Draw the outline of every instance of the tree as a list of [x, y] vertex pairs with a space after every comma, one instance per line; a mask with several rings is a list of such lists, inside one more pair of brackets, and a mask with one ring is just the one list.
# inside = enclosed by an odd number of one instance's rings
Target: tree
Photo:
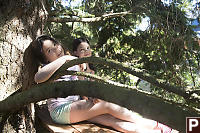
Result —
[[[199, 53], [197, 52], [199, 48], [197, 41], [195, 41], [196, 36], [192, 29], [193, 27], [189, 24], [191, 19], [187, 17], [185, 8], [187, 8], [189, 1], [171, 1], [168, 5], [158, 0], [146, 1], [148, 0], [136, 1], [103, 1], [85, 0], [78, 6], [73, 7], [68, 4], [64, 8], [60, 2], [55, 3], [53, 13], [50, 13], [47, 26], [47, 32], [59, 39], [65, 44], [70, 44], [72, 38], [79, 36], [87, 36], [91, 41], [96, 55], [120, 61], [121, 62], [128, 62], [132, 65], [134, 65], [141, 69], [144, 69], [153, 75], [174, 84], [178, 84], [181, 86], [188, 86], [193, 83], [195, 88], [198, 86], [197, 77], [199, 63], [198, 62]], [[117, 71], [113, 71], [111, 77], [117, 81], [121, 80], [125, 83], [129, 79], [124, 76], [117, 76], [120, 74], [125, 75]], [[149, 23], [148, 27], [142, 31], [137, 29], [137, 25], [143, 20], [143, 18], [147, 19]], [[110, 70], [104, 69], [104, 74], [110, 74]], [[118, 14], [118, 17], [111, 17], [116, 15], [114, 14]], [[61, 23], [55, 23], [56, 20]], [[66, 1], [70, 3], [74, 1]], [[84, 21], [86, 20], [94, 20], [92, 21]]]
[[[183, 123], [181, 126], [173, 122], [173, 119], [166, 119], [170, 111], [185, 116], [192, 113], [199, 117], [199, 113], [190, 108], [199, 108], [198, 90], [191, 89], [187, 92], [185, 88], [191, 87], [183, 80], [191, 73], [191, 77], [195, 79], [196, 66], [198, 66], [197, 59], [199, 54], [195, 52], [199, 48], [194, 39], [195, 34], [192, 31], [191, 27], [187, 25], [187, 19], [184, 13], [178, 6], [180, 3], [172, 3], [168, 6], [157, 0], [148, 1], [144, 0], [135, 2], [131, 1], [96, 1], [90, 0], [84, 1], [81, 6], [73, 8], [71, 6], [63, 7], [60, 1], [39, 1], [21, 0], [17, 2], [8, 0], [10, 1], [4, 1], [0, 4], [1, 18], [0, 24], [1, 28], [1, 36], [0, 45], [2, 49], [1, 56], [1, 65], [2, 69], [1, 84], [1, 93], [0, 112], [4, 114], [1, 120], [1, 125], [5, 125], [4, 121], [11, 115], [4, 112], [9, 110], [3, 106], [9, 103], [10, 111], [17, 108], [12, 104], [20, 105], [18, 107], [50, 97], [71, 95], [70, 93], [88, 95], [97, 97], [120, 104], [125, 101], [128, 108], [134, 108], [137, 112], [141, 113], [145, 116], [156, 119], [165, 123], [182, 131], [185, 129]], [[48, 33], [65, 43], [68, 42], [78, 34], [80, 36], [88, 36], [95, 45], [93, 50], [102, 57], [110, 58], [123, 63], [128, 63], [135, 68], [145, 69], [145, 73], [137, 72], [131, 69], [124, 68], [123, 65], [119, 67], [121, 71], [117, 70], [112, 70], [111, 77], [116, 81], [126, 83], [128, 78], [127, 73], [132, 74], [153, 84], [156, 91], [151, 95], [135, 90], [126, 90], [125, 88], [116, 86], [116, 87], [99, 82], [94, 94], [90, 92], [94, 83], [77, 82], [78, 84], [85, 85], [87, 89], [83, 91], [82, 87], [74, 85], [79, 89], [66, 92], [62, 89], [53, 95], [51, 93], [64, 85], [70, 85], [73, 89], [74, 83], [58, 83], [49, 88], [48, 94], [41, 96], [37, 91], [46, 86], [44, 85], [31, 87], [33, 83], [33, 74], [27, 73], [27, 69], [34, 66], [27, 66], [29, 63], [28, 57], [29, 43], [38, 35], [44, 33]], [[137, 23], [139, 23], [143, 17], [150, 17], [150, 27], [144, 31], [133, 32]], [[173, 101], [169, 101], [163, 100], [154, 95], [162, 93], [161, 88], [166, 92], [172, 92], [177, 95], [168, 94], [166, 97]], [[108, 91], [112, 91], [116, 89], [115, 95], [123, 94], [125, 95], [118, 99], [109, 95]], [[29, 88], [30, 90], [8, 96], [17, 90], [24, 90]], [[164, 110], [161, 116], [161, 111], [157, 105], [170, 110]], [[104, 68], [104, 74], [110, 73], [111, 69]], [[28, 124], [20, 122], [30, 131], [34, 129], [28, 129]], [[134, 102], [130, 99], [140, 99], [141, 102]], [[185, 118], [177, 119], [185, 124]], [[162, 79], [162, 82], [153, 79], [153, 77]], [[131, 95], [132, 97], [128, 100], [124, 98]], [[91, 60], [83, 59], [82, 61], [90, 62]], [[145, 75], [147, 71], [152, 76]], [[26, 122], [29, 119], [23, 117]], [[101, 70], [102, 66], [96, 67]], [[102, 61], [94, 62], [91, 63], [99, 63]], [[182, 106], [185, 103], [188, 107]], [[20, 97], [18, 101], [14, 99]], [[18, 125], [15, 130], [19, 129]], [[80, 13], [84, 10], [84, 14]], [[110, 65], [114, 67], [118, 65]], [[60, 95], [62, 91], [64, 95]], [[180, 107], [184, 107], [182, 110]], [[176, 69], [178, 66], [179, 70]], [[191, 86], [196, 87], [197, 85]]]
[[[0, 32], [1, 36], [0, 38], [1, 56], [0, 61], [1, 59], [1, 71], [0, 92], [1, 94], [0, 99], [2, 100], [4, 99], [13, 93], [18, 90], [22, 90], [27, 89], [31, 85], [27, 79], [29, 74], [25, 72], [25, 67], [23, 61], [24, 52], [30, 43], [37, 35], [42, 34], [44, 24], [46, 17], [46, 10], [44, 7], [45, 1], [39, 1], [21, 0], [17, 1], [7, 0], [1, 0], [0, 7], [0, 19], [1, 17], [0, 26]], [[1, 130], [3, 127], [7, 119], [10, 115], [5, 115], [1, 120]], [[17, 126], [19, 122], [17, 119], [12, 119], [14, 126], [15, 130], [21, 130]], [[21, 119], [21, 124], [27, 128], [23, 122], [27, 122]], [[11, 130], [5, 127], [5, 131]], [[8, 128], [11, 128], [10, 124], [8, 124]]]

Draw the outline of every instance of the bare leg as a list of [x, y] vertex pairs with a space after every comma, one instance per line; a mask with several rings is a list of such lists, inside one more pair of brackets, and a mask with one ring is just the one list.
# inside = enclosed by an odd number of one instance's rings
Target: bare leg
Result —
[[133, 123], [121, 120], [122, 119], [118, 119], [110, 115], [106, 114], [102, 115], [100, 115], [90, 119], [88, 121], [95, 123], [96, 123], [107, 126], [112, 127], [112, 128], [118, 130], [116, 131], [125, 132], [131, 132], [135, 133], [136, 129], [136, 125]]
[[78, 122], [83, 120], [87, 120], [99, 115], [105, 114], [109, 114], [119, 119], [120, 119], [132, 122], [136, 122], [137, 116], [139, 119], [139, 116], [137, 115], [125, 108], [121, 107], [118, 105], [101, 100], [98, 103], [94, 104], [90, 101], [83, 100], [79, 101], [72, 103], [71, 108], [70, 116], [70, 121], [71, 123]]
[[79, 122], [84, 120], [88, 120], [97, 116], [104, 114], [109, 114], [116, 118], [126, 121], [128, 121], [149, 129], [155, 129], [153, 128], [157, 125], [156, 121], [151, 120], [142, 118], [142, 117], [131, 111], [118, 105], [108, 102], [101, 100], [98, 103], [94, 104], [91, 101], [81, 100], [73, 103], [72, 103], [71, 107], [70, 118], [70, 122], [73, 123]]
[[103, 114], [105, 115], [100, 115], [90, 119], [88, 121], [95, 123], [101, 124], [107, 126], [111, 127], [121, 132], [130, 133], [161, 133], [161, 131], [159, 130], [154, 130], [146, 129], [143, 127], [141, 127], [134, 123], [126, 121], [119, 119], [116, 118], [108, 114]]

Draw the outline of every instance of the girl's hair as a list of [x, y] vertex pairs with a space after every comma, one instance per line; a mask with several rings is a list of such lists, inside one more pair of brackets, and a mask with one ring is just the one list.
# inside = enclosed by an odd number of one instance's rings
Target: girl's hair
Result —
[[65, 52], [66, 52], [63, 46], [57, 41], [53, 38], [47, 35], [42, 35], [38, 37], [31, 43], [32, 51], [32, 52], [37, 60], [42, 64], [47, 64], [48, 62], [46, 60], [43, 49], [43, 43], [45, 40], [49, 40], [51, 41], [56, 45], [61, 45]]
[[57, 41], [53, 38], [47, 35], [41, 35], [31, 42], [29, 46], [26, 49], [24, 53], [23, 62], [24, 60], [24, 71], [26, 75], [26, 78], [24, 82], [23, 83], [23, 89], [29, 88], [31, 85], [35, 84], [34, 79], [34, 77], [37, 71], [38, 71], [38, 67], [48, 63], [44, 55], [43, 48], [43, 44], [45, 40], [51, 40], [54, 44], [62, 46], [66, 55], [66, 52], [63, 46]]
[[89, 39], [83, 38], [77, 38], [76, 40], [75, 38], [72, 44], [73, 48], [72, 46], [73, 53], [75, 51], [77, 51], [77, 49], [80, 44], [80, 43], [85, 42], [89, 44], [90, 45], [89, 41], [87, 40]]
[[[80, 44], [80, 43], [85, 42], [89, 44], [90, 46], [89, 40], [85, 38], [76, 38], [78, 39], [74, 39], [72, 44], [73, 48], [72, 46], [73, 53], [75, 51], [77, 51], [77, 49]], [[94, 64], [89, 63], [89, 65], [90, 69], [95, 70], [94, 66], [92, 65]]]

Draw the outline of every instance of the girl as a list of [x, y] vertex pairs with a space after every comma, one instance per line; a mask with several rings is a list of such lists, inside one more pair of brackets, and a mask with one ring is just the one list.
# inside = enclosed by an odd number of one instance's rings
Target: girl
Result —
[[[115, 104], [101, 100], [94, 104], [91, 100], [80, 100], [80, 96], [69, 96], [65, 98], [55, 98], [57, 99], [52, 98], [48, 99], [48, 108], [51, 116], [53, 120], [57, 123], [65, 124], [74, 123], [86, 120], [104, 125], [109, 126], [119, 131], [124, 132], [149, 133], [159, 133], [163, 132], [162, 129], [158, 129], [158, 123], [154, 121], [146, 119], [141, 117], [137, 114], [127, 109]], [[31, 43], [32, 51], [34, 54], [36, 59], [41, 63], [43, 67], [39, 67], [38, 71], [35, 75], [35, 82], [40, 83], [47, 81], [66, 61], [71, 60], [77, 58], [69, 55], [65, 55], [65, 51], [59, 42], [52, 38], [43, 34]], [[78, 80], [77, 76], [66, 75], [62, 77], [57, 81], [63, 80], [67, 81], [72, 80]], [[79, 71], [80, 67], [77, 65], [69, 68], [68, 70], [72, 70]]]
[[[90, 44], [88, 40], [84, 38], [78, 38], [74, 40], [72, 45], [73, 45], [72, 51], [73, 49], [73, 55], [79, 58], [88, 57], [90, 57], [92, 55], [91, 52]], [[85, 63], [84, 63], [80, 65], [81, 72], [82, 71], [89, 73], [94, 74], [94, 70], [91, 69], [91, 64]], [[89, 80], [90, 79], [82, 78], [85, 80]]]
[[[93, 54], [91, 54], [91, 50], [89, 41], [85, 38], [78, 38], [74, 40], [73, 43], [73, 54], [79, 58], [88, 57], [89, 57]], [[85, 63], [80, 66], [82, 71], [83, 71], [94, 74], [94, 72], [91, 68], [90, 65], [92, 64]], [[162, 124], [158, 123], [157, 122], [157, 127], [153, 129], [162, 129], [162, 132], [171, 132], [171, 128], [168, 127]], [[93, 102], [96, 103], [100, 101], [102, 100], [98, 99], [95, 99], [94, 97]], [[152, 123], [153, 126], [155, 122], [155, 121], [151, 121]], [[87, 98], [88, 97], [84, 98], [87, 99]], [[151, 125], [150, 122], [149, 124]]]

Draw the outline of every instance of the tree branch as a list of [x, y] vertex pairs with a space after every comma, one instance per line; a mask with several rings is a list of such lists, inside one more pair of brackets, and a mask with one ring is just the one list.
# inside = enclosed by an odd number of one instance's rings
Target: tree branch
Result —
[[[0, 112], [3, 113], [10, 110], [15, 110], [27, 104], [50, 98], [63, 97], [70, 95], [82, 95], [94, 97], [106, 100], [120, 105], [128, 108], [137, 112], [143, 116], [147, 118], [153, 119], [161, 122], [181, 131], [185, 131], [185, 118], [188, 116], [200, 116], [199, 112], [193, 110], [189, 110], [182, 105], [173, 104], [165, 101], [161, 98], [157, 98], [152, 96], [148, 94], [135, 89], [128, 89], [124, 87], [109, 85], [111, 84], [105, 84], [100, 82], [92, 81], [62, 81], [64, 82], [45, 83], [36, 85], [32, 88], [17, 94], [13, 96], [10, 96], [4, 100], [0, 102]], [[171, 114], [173, 114], [174, 118]]]
[[[68, 68], [75, 65], [87, 62], [88, 63], [100, 64], [108, 66], [112, 68], [119, 69], [133, 75], [138, 77], [146, 81], [169, 92], [171, 92], [183, 97], [184, 98], [189, 101], [193, 103], [198, 104], [200, 103], [200, 99], [199, 97], [195, 97], [188, 92], [184, 90], [186, 90], [186, 89], [179, 86], [175, 86], [168, 84], [161, 80], [157, 79], [156, 79], [150, 75], [146, 73], [145, 73], [140, 70], [135, 69], [122, 63], [112, 60], [99, 57], [88, 57], [84, 58], [81, 58], [72, 60], [64, 64], [55, 74], [56, 75], [60, 74], [59, 75], [59, 77], [66, 74], [65, 72], [67, 68]], [[55, 78], [53, 74], [52, 78]]]
[[64, 23], [65, 22], [81, 22], [88, 23], [101, 21], [105, 21], [107, 19], [111, 18], [120, 17], [130, 14], [132, 14], [131, 11], [127, 11], [125, 12], [115, 13], [111, 13], [103, 15], [100, 17], [89, 18], [73, 17], [69, 18], [53, 17], [49, 17], [47, 21], [50, 22]]
[[114, 85], [127, 88], [132, 89], [136, 89], [136, 87], [131, 86], [123, 84], [116, 82], [114, 82], [106, 78], [104, 78], [97, 76], [97, 75], [84, 72], [71, 71], [65, 70], [65, 71], [61, 73], [57, 73], [52, 76], [47, 82], [52, 82], [57, 79], [61, 77], [61, 76], [68, 75], [73, 75], [82, 76], [93, 79], [96, 81], [99, 81], [105, 83]]

